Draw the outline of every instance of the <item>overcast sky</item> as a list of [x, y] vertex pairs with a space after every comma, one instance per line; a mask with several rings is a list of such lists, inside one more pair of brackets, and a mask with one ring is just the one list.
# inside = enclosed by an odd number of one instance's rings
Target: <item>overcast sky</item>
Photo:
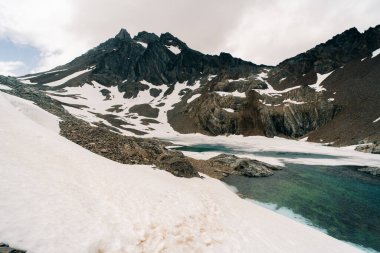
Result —
[[230, 53], [234, 56], [260, 64], [274, 65], [287, 58], [293, 56], [329, 39], [334, 35], [354, 26], [363, 31], [380, 23], [380, 0], [374, 0], [265, 0], [0, 0], [0, 74], [22, 74], [35, 71], [46, 70], [65, 63], [107, 39], [114, 36], [123, 26], [133, 35], [142, 30], [158, 33], [170, 32], [188, 44], [192, 48], [208, 54], [218, 54], [222, 51]]

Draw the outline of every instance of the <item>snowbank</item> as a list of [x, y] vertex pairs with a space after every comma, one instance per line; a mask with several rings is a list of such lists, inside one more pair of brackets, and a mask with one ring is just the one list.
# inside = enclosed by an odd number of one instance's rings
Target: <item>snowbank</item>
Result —
[[153, 170], [151, 166], [143, 165], [122, 165], [94, 154], [67, 140], [52, 131], [48, 131], [42, 123], [45, 119], [30, 117], [19, 111], [24, 111], [28, 104], [13, 103], [9, 96], [0, 93], [0, 174], [0, 241], [33, 252], [216, 252], [331, 252], [361, 252], [355, 248], [313, 229], [254, 204], [241, 199], [222, 183], [211, 178], [199, 179], [191, 179], [177, 178], [164, 171]]
[[[369, 166], [380, 167], [380, 156], [375, 154], [362, 153], [354, 150], [356, 146], [340, 147], [325, 146], [325, 144], [287, 139], [278, 137], [270, 138], [262, 136], [244, 136], [240, 135], [218, 136], [207, 136], [200, 134], [180, 134], [172, 137], [162, 136], [161, 138], [172, 142], [178, 146], [207, 145], [220, 145], [232, 150], [234, 154], [254, 159], [274, 165], [282, 166], [286, 163], [291, 163], [313, 165], [329, 165], [333, 166], [346, 165]], [[200, 154], [193, 152], [186, 152], [186, 155], [195, 158], [208, 159], [221, 153], [213, 151]], [[296, 154], [308, 154], [309, 156], [289, 157], [272, 154], [265, 155], [265, 152], [284, 152]], [[317, 157], [311, 157], [314, 153]]]

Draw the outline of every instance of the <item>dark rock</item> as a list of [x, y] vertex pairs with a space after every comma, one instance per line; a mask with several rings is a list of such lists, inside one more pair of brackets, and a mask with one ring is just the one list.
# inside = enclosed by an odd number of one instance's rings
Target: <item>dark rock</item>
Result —
[[120, 40], [127, 41], [131, 40], [131, 36], [130, 35], [127, 31], [126, 29], [122, 28], [119, 33], [115, 36], [115, 38]]
[[230, 174], [241, 175], [249, 177], [258, 177], [269, 176], [273, 175], [273, 170], [278, 170], [282, 168], [265, 163], [252, 159], [244, 158], [240, 158], [233, 155], [221, 154], [208, 160], [213, 164], [216, 164], [229, 167], [233, 171], [229, 171]]
[[143, 118], [145, 119], [141, 119], [142, 124], [144, 125], [155, 124], [159, 124], [160, 122], [153, 119], [149, 119]]
[[131, 113], [137, 113], [138, 115], [150, 118], [157, 118], [159, 113], [159, 110], [160, 109], [151, 107], [149, 104], [138, 104], [140, 105], [135, 105], [130, 108], [129, 111]]
[[157, 88], [151, 88], [149, 91], [150, 95], [153, 97], [157, 97], [161, 94], [162, 90]]
[[105, 100], [109, 100], [110, 98], [110, 94], [111, 92], [107, 89], [101, 89], [100, 91], [105, 98]]
[[150, 43], [158, 41], [160, 39], [156, 34], [147, 32], [145, 31], [141, 31], [143, 32], [139, 32], [133, 39], [139, 41], [149, 44]]
[[182, 155], [178, 155], [178, 154], [173, 153], [171, 154], [163, 154], [157, 158], [158, 163], [157, 166], [168, 171], [174, 175], [188, 178], [195, 177], [200, 177], [197, 171], [194, 167], [187, 159], [187, 158]]

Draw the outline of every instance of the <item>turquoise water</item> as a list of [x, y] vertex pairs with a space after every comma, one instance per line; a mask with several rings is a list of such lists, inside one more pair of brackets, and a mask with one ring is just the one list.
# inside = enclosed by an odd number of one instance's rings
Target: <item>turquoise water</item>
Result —
[[[286, 164], [284, 170], [276, 172], [273, 176], [262, 178], [250, 178], [239, 176], [229, 176], [222, 181], [237, 188], [240, 194], [246, 197], [262, 203], [270, 203], [278, 209], [287, 208], [310, 221], [313, 225], [322, 229], [335, 238], [380, 251], [380, 178], [357, 172], [354, 166], [323, 166], [292, 164]], [[198, 145], [194, 147], [181, 148], [184, 150], [200, 152], [211, 151], [220, 151], [230, 153], [235, 153], [226, 146]], [[313, 154], [278, 152], [262, 152], [264, 156], [281, 157], [310, 157], [318, 159], [319, 155]], [[334, 157], [328, 157], [332, 159], [339, 159]]]

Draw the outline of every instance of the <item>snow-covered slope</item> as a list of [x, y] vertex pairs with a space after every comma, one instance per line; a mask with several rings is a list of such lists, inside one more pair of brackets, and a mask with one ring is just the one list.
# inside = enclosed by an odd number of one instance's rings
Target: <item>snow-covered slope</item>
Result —
[[[197, 90], [200, 86], [200, 82], [196, 81], [194, 85], [188, 87], [187, 82], [180, 83], [176, 83], [172, 92], [166, 96], [165, 93], [171, 87], [163, 86], [156, 86], [146, 81], [141, 81], [142, 84], [149, 86], [149, 88], [138, 93], [136, 97], [130, 98], [124, 98], [124, 92], [120, 92], [117, 87], [106, 87], [94, 81], [89, 84], [87, 83], [80, 87], [66, 87], [60, 90], [46, 92], [50, 97], [63, 103], [66, 110], [75, 116], [91, 123], [100, 122], [110, 126], [116, 127], [119, 131], [125, 135], [135, 135], [133, 131], [127, 129], [132, 129], [153, 137], [167, 135], [175, 135], [176, 133], [169, 124], [167, 118], [167, 112], [172, 109], [175, 104], [181, 101], [184, 95], [183, 91], [188, 90]], [[138, 106], [143, 104], [149, 104], [152, 109], [158, 111], [157, 117], [147, 117], [128, 111], [135, 106]], [[152, 96], [150, 92], [152, 89], [163, 88], [165, 89], [156, 97]], [[111, 123], [115, 119], [123, 123], [119, 126]], [[109, 92], [107, 99], [102, 93], [105, 89]], [[153, 123], [147, 125], [146, 120], [153, 120]]]
[[[360, 251], [311, 228], [274, 213], [240, 198], [219, 181], [207, 177], [203, 179], [195, 178], [191, 179], [177, 178], [164, 171], [154, 170], [152, 166], [124, 165], [111, 161], [90, 152], [59, 136], [56, 132], [48, 130], [43, 122], [57, 120], [46, 113], [46, 119], [25, 113], [28, 106], [33, 111], [38, 110], [29, 103], [20, 104], [19, 99], [0, 93], [0, 240], [33, 253], [44, 252], [239, 252], [344, 252], [346, 253]], [[39, 115], [44, 113], [41, 109]]]

